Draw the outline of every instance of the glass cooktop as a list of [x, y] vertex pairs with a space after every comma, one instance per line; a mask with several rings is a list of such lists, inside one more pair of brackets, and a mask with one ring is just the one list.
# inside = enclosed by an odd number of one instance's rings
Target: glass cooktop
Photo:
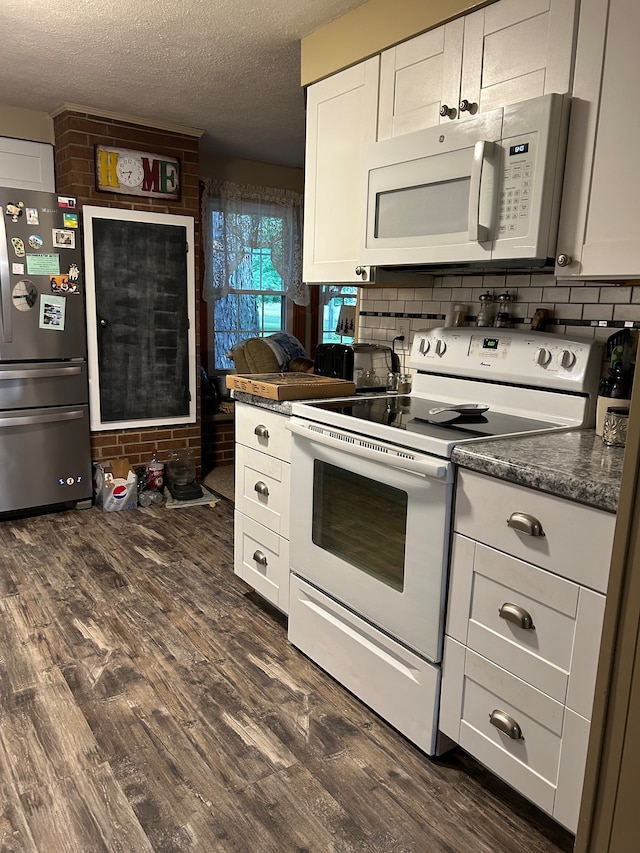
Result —
[[[489, 408], [481, 414], [465, 415], [449, 412], [433, 415], [429, 414], [430, 409], [451, 405], [441, 401], [425, 399], [421, 397], [390, 394], [365, 397], [335, 399], [305, 403], [305, 416], [315, 419], [309, 409], [321, 410], [334, 416], [327, 419], [332, 423], [336, 423], [335, 417], [342, 419], [345, 427], [354, 431], [366, 431], [365, 423], [375, 426], [403, 430], [446, 442], [457, 443], [466, 439], [495, 437], [558, 429], [558, 423], [509, 414]], [[317, 420], [322, 421], [324, 417], [319, 410]], [[389, 438], [399, 443], [399, 438]]]

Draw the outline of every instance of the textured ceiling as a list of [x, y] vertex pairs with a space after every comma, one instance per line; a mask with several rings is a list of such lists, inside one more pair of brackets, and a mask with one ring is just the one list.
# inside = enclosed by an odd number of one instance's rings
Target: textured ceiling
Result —
[[3, 47], [0, 57], [0, 103], [49, 112], [66, 103], [162, 122], [176, 123], [205, 130], [200, 147], [208, 152], [284, 165], [303, 165], [304, 105], [300, 79], [300, 39], [360, 5], [364, 0], [141, 0], [0, 0], [0, 25]]

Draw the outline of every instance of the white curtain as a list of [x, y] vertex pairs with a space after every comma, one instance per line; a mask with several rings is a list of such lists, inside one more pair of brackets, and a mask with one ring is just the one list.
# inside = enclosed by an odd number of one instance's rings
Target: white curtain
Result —
[[[205, 263], [203, 298], [208, 302], [224, 297], [229, 291], [230, 276], [238, 270], [245, 257], [247, 249], [270, 249], [273, 266], [281, 277], [287, 296], [300, 306], [309, 304], [309, 289], [302, 281], [302, 195], [293, 191], [245, 185], [210, 179], [204, 182], [202, 198], [202, 234]], [[220, 213], [214, 230], [213, 211]]]

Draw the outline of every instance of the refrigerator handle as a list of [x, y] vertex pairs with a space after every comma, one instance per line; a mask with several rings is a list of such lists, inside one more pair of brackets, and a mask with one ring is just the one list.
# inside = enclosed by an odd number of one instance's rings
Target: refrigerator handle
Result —
[[83, 368], [79, 365], [52, 368], [26, 369], [16, 369], [0, 370], [0, 382], [6, 380], [18, 380], [40, 378], [47, 378], [66, 377], [81, 374]]
[[[11, 285], [9, 270], [9, 257], [6, 228], [4, 219], [4, 215], [0, 215], [0, 342], [5, 343], [12, 343]], [[4, 210], [0, 210], [0, 214], [4, 214]]]
[[86, 417], [86, 411], [82, 409], [59, 413], [54, 411], [45, 414], [7, 417], [0, 417], [0, 428], [6, 427], [27, 426], [39, 424], [73, 420]]

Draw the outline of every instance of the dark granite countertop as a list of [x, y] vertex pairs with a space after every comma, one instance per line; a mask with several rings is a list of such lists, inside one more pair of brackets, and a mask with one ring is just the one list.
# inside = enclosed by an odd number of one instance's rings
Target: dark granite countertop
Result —
[[232, 390], [231, 395], [233, 400], [237, 402], [246, 403], [261, 408], [267, 409], [271, 411], [290, 416], [293, 401], [289, 400], [285, 401], [279, 401], [240, 391]]
[[451, 458], [459, 466], [614, 513], [617, 509], [625, 448], [605, 446], [593, 428], [526, 437], [489, 440], [455, 447]]

